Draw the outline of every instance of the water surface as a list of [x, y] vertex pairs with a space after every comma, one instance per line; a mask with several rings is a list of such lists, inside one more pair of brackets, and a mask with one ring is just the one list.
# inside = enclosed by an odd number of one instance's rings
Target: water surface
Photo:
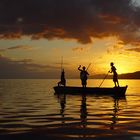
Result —
[[[123, 86], [128, 85], [128, 88], [126, 92], [126, 96], [120, 99], [116, 99], [110, 96], [80, 95], [63, 95], [59, 96], [54, 94], [53, 86], [55, 86], [58, 80], [36, 80], [38, 79], [30, 80], [19, 80], [0, 80], [0, 135], [3, 136], [9, 135], [32, 134], [38, 134], [45, 137], [45, 136], [54, 137], [55, 135], [65, 139], [72, 138], [76, 139], [95, 138], [125, 139], [132, 139], [136, 140], [140, 139], [140, 91], [139, 86], [140, 80], [120, 80], [120, 84]], [[88, 86], [93, 86], [98, 87], [103, 80], [88, 80]], [[80, 81], [77, 79], [73, 80], [67, 80], [67, 85], [73, 85], [80, 86]], [[114, 86], [111, 80], [105, 80], [102, 86], [106, 87], [110, 87]]]

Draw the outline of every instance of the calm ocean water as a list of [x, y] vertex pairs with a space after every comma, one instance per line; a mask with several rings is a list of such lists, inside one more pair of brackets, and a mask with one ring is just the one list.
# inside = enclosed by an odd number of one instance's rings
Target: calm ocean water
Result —
[[[140, 80], [120, 80], [120, 85], [124, 86], [129, 85], [125, 97], [120, 99], [115, 99], [110, 96], [102, 96], [88, 95], [84, 96], [80, 95], [71, 95], [63, 96], [65, 95], [58, 96], [54, 94], [53, 86], [55, 86], [58, 80], [40, 80], [36, 79], [32, 80], [18, 80], [0, 80], [0, 135], [18, 134], [32, 132], [38, 132], [43, 135], [49, 133], [49, 135], [59, 134], [65, 138], [88, 138], [111, 137], [122, 139], [127, 138], [136, 140], [140, 139], [140, 90], [139, 83], [140, 85]], [[88, 80], [88, 86], [93, 86], [98, 87], [103, 80]], [[67, 79], [67, 85], [80, 85], [80, 80], [78, 79], [73, 80]], [[105, 80], [102, 86], [105, 87], [110, 87], [114, 86], [112, 80]]]

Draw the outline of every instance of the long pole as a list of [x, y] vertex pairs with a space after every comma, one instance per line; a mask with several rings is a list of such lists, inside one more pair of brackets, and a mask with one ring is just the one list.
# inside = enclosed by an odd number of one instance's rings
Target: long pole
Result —
[[105, 76], [103, 80], [99, 86], [100, 88], [101, 86], [108, 75], [109, 71], [108, 72]]
[[88, 70], [91, 64], [90, 62], [86, 70], [87, 71]]
[[61, 58], [61, 72], [63, 68], [63, 55]]

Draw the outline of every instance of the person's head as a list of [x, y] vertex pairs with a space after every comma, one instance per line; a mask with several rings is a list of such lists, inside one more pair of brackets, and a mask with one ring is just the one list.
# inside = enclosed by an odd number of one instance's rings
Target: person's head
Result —
[[84, 71], [86, 68], [85, 66], [82, 67]]
[[110, 66], [113, 66], [115, 64], [112, 62], [111, 61]]

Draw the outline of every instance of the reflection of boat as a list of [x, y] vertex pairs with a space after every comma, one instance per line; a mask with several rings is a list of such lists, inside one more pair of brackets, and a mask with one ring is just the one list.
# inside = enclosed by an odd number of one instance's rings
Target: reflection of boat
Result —
[[[112, 130], [114, 129], [118, 130], [119, 128], [119, 121], [121, 121], [121, 116], [119, 119], [119, 115], [122, 113], [123, 109], [123, 106], [126, 105], [126, 100], [125, 96], [122, 96], [118, 98], [110, 98], [110, 96], [104, 97], [103, 95], [100, 99], [99, 97], [95, 95], [91, 95], [81, 94], [75, 96], [71, 95], [61, 94], [55, 94], [56, 98], [57, 97], [60, 104], [60, 111], [61, 119], [60, 119], [63, 127], [62, 132], [63, 135], [71, 135], [76, 137], [77, 136], [82, 139], [83, 138], [85, 139], [91, 135], [93, 135], [93, 134], [98, 136], [98, 131], [97, 132], [93, 131], [94, 129], [90, 131], [88, 131], [90, 127], [97, 128], [97, 130], [98, 130], [97, 125], [101, 130], [106, 130], [106, 127], [110, 127], [108, 128]], [[71, 128], [73, 130], [80, 130], [75, 133], [74, 131], [72, 131], [70, 133]], [[71, 103], [73, 103], [75, 102], [74, 106], [76, 106], [75, 109], [72, 105], [71, 107]], [[105, 135], [106, 135], [106, 131], [102, 131]], [[78, 114], [75, 115], [75, 112], [76, 113]], [[90, 100], [93, 99], [95, 100]], [[108, 103], [109, 100], [109, 105]], [[107, 101], [107, 105], [106, 103]], [[78, 108], [78, 112], [77, 110]], [[80, 120], [79, 118], [80, 116]]]
[[102, 95], [100, 94], [109, 95], [114, 95], [121, 96], [125, 95], [125, 94], [127, 87], [128, 86], [120, 87], [115, 87], [111, 88], [103, 87], [105, 88], [97, 87], [85, 87], [87, 88], [79, 87], [68, 86], [64, 87], [56, 86], [54, 88], [56, 94], [62, 94], [60, 93], [65, 94], [79, 94], [83, 93], [88, 94], [95, 94]]

